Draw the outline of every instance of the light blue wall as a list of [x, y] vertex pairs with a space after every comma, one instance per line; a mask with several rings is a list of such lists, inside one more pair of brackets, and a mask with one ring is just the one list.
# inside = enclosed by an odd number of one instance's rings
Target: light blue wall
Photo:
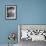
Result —
[[[0, 45], [2, 43], [6, 44], [4, 43], [8, 43], [8, 39], [7, 39], [9, 32], [14, 32], [15, 30], [16, 34], [18, 32], [17, 27], [18, 24], [46, 24], [46, 0], [0, 0]], [[5, 20], [5, 5], [10, 5], [8, 4], [13, 4], [17, 6], [17, 19], [15, 20]], [[16, 41], [17, 43], [17, 40]]]

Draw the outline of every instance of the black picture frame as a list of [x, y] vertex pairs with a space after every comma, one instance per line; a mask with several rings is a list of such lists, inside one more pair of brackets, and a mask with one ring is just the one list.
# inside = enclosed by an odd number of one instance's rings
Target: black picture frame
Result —
[[17, 17], [16, 12], [16, 5], [5, 5], [5, 19], [8, 20], [16, 20]]

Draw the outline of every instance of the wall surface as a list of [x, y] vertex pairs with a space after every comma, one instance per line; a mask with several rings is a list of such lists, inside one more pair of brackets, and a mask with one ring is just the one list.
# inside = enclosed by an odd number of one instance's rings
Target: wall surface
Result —
[[[16, 32], [17, 35], [18, 29], [17, 28], [18, 24], [46, 24], [46, 0], [0, 0], [0, 44], [7, 44], [8, 43], [8, 39], [7, 38], [9, 33], [12, 32]], [[17, 19], [15, 20], [5, 20], [5, 5], [10, 5], [8, 4], [13, 4], [17, 6]], [[16, 44], [18, 42], [16, 38]]]

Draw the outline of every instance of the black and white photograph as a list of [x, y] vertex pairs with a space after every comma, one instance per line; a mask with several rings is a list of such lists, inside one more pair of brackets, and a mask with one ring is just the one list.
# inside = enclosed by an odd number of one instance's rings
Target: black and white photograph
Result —
[[6, 19], [16, 19], [16, 5], [6, 5], [6, 9], [5, 7], [6, 13], [5, 12], [6, 15]]

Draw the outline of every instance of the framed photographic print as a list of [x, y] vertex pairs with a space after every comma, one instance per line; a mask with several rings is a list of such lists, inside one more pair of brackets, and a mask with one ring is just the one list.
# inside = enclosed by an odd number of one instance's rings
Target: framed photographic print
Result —
[[14, 19], [12, 20], [16, 19], [16, 5], [7, 5], [5, 6], [5, 10], [6, 14], [5, 12], [6, 18], [7, 19], [12, 19], [10, 20]]

